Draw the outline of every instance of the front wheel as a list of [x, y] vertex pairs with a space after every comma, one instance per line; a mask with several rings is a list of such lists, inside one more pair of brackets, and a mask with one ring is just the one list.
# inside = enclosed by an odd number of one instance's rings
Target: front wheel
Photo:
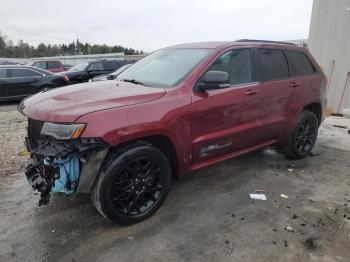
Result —
[[313, 148], [317, 138], [318, 130], [318, 122], [317, 118], [313, 112], [304, 110], [299, 117], [298, 122], [289, 140], [285, 146], [285, 152], [288, 157], [294, 159], [301, 159], [309, 155]]
[[110, 155], [103, 166], [91, 193], [93, 203], [98, 211], [107, 219], [122, 225], [128, 225], [140, 222], [151, 216], [161, 205], [166, 197], [170, 187], [171, 177], [171, 169], [168, 160], [161, 151], [149, 144], [140, 142], [120, 148]]

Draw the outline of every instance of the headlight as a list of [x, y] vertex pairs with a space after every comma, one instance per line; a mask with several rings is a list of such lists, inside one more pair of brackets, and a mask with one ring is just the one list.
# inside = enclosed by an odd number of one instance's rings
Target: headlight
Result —
[[62, 140], [73, 139], [75, 139], [79, 137], [83, 132], [86, 126], [86, 124], [59, 124], [47, 122], [45, 122], [43, 126], [41, 131], [41, 135], [51, 136], [51, 137]]

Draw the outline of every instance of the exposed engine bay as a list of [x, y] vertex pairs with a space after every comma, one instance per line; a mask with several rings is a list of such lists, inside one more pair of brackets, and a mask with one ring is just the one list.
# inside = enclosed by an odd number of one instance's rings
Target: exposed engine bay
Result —
[[56, 193], [63, 193], [67, 195], [76, 193], [83, 165], [91, 155], [106, 148], [108, 145], [101, 140], [96, 138], [80, 138], [72, 140], [59, 140], [38, 134], [33, 134], [31, 127], [29, 122], [28, 133], [26, 140], [26, 146], [31, 156], [31, 162], [26, 166], [25, 174], [28, 181], [32, 188], [40, 193], [39, 206], [48, 204], [50, 200], [51, 192]]

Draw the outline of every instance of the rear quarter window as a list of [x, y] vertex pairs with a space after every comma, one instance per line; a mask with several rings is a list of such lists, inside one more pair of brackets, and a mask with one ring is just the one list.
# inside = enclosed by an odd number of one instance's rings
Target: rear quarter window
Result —
[[287, 61], [284, 54], [282, 50], [276, 49], [258, 49], [259, 63], [260, 73], [260, 77], [262, 81], [275, 80], [288, 78], [289, 76], [288, 66]]
[[291, 76], [301, 76], [313, 74], [317, 71], [315, 69], [308, 58], [304, 53], [295, 51], [290, 51], [286, 50], [286, 54], [289, 66]]

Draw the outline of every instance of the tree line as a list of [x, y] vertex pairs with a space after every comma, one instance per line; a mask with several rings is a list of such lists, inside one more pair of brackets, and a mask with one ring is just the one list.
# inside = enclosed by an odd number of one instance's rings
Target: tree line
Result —
[[136, 50], [132, 48], [128, 48], [120, 45], [116, 45], [112, 46], [104, 44], [103, 45], [95, 44], [83, 43], [78, 40], [72, 42], [68, 44], [49, 44], [41, 43], [37, 46], [31, 45], [20, 39], [16, 45], [13, 41], [7, 39], [7, 37], [2, 35], [0, 31], [0, 57], [13, 58], [22, 58], [45, 57], [51, 56], [70, 55], [81, 55], [96, 54], [115, 53], [124, 52], [125, 55], [132, 55], [143, 54], [143, 50]]

